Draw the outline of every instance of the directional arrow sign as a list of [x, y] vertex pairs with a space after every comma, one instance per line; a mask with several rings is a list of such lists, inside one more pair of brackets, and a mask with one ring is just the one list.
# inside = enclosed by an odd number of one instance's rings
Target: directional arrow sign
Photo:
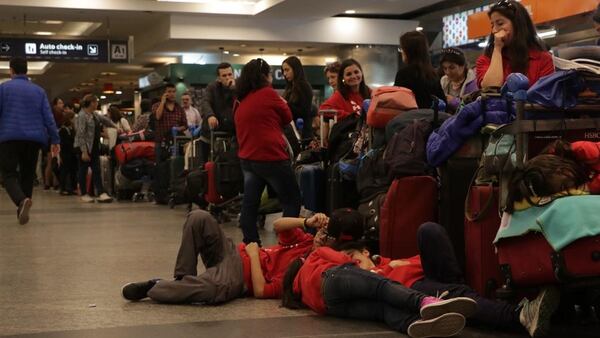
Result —
[[10, 46], [6, 43], [0, 43], [0, 51], [5, 53], [9, 51], [10, 51]]

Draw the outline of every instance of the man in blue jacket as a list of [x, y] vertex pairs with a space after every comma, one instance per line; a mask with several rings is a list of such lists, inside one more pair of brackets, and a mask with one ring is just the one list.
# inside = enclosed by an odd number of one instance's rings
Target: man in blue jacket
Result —
[[47, 96], [42, 88], [30, 82], [27, 76], [27, 61], [20, 57], [14, 57], [9, 62], [11, 80], [0, 85], [0, 171], [4, 180], [5, 189], [17, 207], [17, 217], [20, 224], [26, 224], [29, 220], [29, 210], [32, 205], [32, 196], [34, 175], [39, 151], [50, 139], [53, 158], [60, 152], [60, 140], [54, 118], [50, 108]]

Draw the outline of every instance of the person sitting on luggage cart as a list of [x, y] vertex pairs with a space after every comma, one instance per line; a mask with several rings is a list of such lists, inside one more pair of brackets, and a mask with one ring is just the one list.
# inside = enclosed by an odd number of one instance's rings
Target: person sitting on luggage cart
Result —
[[534, 300], [530, 301], [525, 298], [517, 305], [485, 298], [466, 285], [450, 240], [446, 231], [441, 225], [430, 222], [419, 226], [417, 237], [420, 255], [404, 259], [393, 260], [376, 255], [372, 257], [363, 244], [359, 242], [348, 242], [339, 246], [338, 249], [346, 253], [359, 262], [360, 267], [391, 279], [415, 290], [431, 296], [444, 295], [448, 298], [461, 297], [469, 297], [477, 302], [477, 310], [472, 317], [474, 323], [482, 324], [492, 329], [512, 330], [524, 327], [533, 338], [549, 333], [550, 321], [552, 315], [558, 305], [560, 296], [557, 290], [553, 288], [543, 289]]
[[535, 27], [527, 10], [522, 4], [514, 0], [501, 0], [490, 8], [488, 14], [492, 27], [492, 31], [488, 39], [488, 43], [483, 55], [476, 60], [476, 72], [479, 88], [492, 87], [502, 87], [508, 75], [514, 72], [522, 73], [528, 77], [530, 86], [537, 82], [540, 78], [554, 72], [554, 66], [551, 54], [547, 52], [537, 35]]
[[258, 211], [260, 204], [262, 192], [267, 184], [274, 190], [278, 197], [282, 207], [284, 217], [298, 217], [301, 204], [301, 196], [294, 172], [292, 168], [288, 142], [283, 133], [283, 129], [292, 122], [292, 114], [287, 104], [271, 86], [272, 78], [270, 67], [267, 62], [259, 58], [252, 60], [244, 66], [237, 84], [238, 96], [240, 102], [235, 114], [236, 135], [239, 146], [238, 155], [240, 159], [244, 180], [244, 190], [240, 220], [244, 243], [260, 242], [257, 226]]
[[[158, 302], [174, 304], [191, 303], [217, 304], [245, 296], [252, 296], [256, 298], [279, 298], [281, 294], [281, 285], [283, 276], [290, 262], [299, 257], [306, 256], [313, 248], [332, 243], [324, 230], [330, 220], [323, 214], [316, 214], [309, 218], [280, 218], [273, 223], [278, 236], [278, 244], [267, 248], [261, 248], [255, 243], [234, 245], [233, 241], [226, 237], [221, 227], [213, 216], [206, 211], [200, 209], [189, 213], [183, 227], [182, 238], [174, 272], [175, 280], [166, 280], [154, 279], [146, 281], [126, 284], [122, 289], [122, 295], [126, 300], [136, 301], [148, 297]], [[207, 270], [198, 276], [197, 272], [198, 254], [201, 258]], [[305, 232], [309, 229], [320, 229], [315, 236]]]
[[233, 107], [235, 100], [235, 82], [233, 69], [230, 63], [223, 62], [216, 67], [217, 79], [206, 87], [204, 96], [201, 102], [201, 113], [202, 123], [201, 138], [203, 142], [201, 144], [201, 157], [202, 163], [208, 162], [210, 151], [210, 130], [216, 131], [227, 132], [234, 136], [235, 130], [233, 115]]

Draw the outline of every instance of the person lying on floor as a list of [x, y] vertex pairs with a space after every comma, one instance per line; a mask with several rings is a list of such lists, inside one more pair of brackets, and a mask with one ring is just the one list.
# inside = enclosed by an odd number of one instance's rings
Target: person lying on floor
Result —
[[558, 305], [559, 297], [557, 290], [550, 288], [545, 289], [540, 292], [535, 300], [529, 301], [525, 298], [518, 306], [504, 302], [491, 300], [483, 297], [465, 283], [446, 230], [440, 225], [432, 222], [421, 225], [418, 230], [417, 237], [420, 255], [415, 256], [405, 259], [392, 260], [381, 256], [371, 256], [364, 244], [357, 242], [349, 242], [339, 245], [338, 249], [356, 260], [361, 268], [378, 274], [400, 283], [405, 286], [431, 296], [444, 295], [449, 298], [460, 297], [467, 297], [477, 301], [477, 309], [472, 317], [473, 322], [481, 324], [494, 329], [510, 329], [525, 328], [532, 337], [538, 337], [548, 333], [550, 325], [550, 318]]
[[293, 262], [286, 273], [283, 284], [282, 306], [292, 309], [298, 309], [307, 306], [318, 314], [365, 320], [383, 321], [391, 328], [415, 338], [428, 337], [447, 337], [457, 335], [465, 327], [465, 318], [476, 311], [477, 304], [470, 298], [462, 297], [446, 300], [442, 300], [405, 287], [399, 283], [375, 273], [361, 269], [351, 257], [329, 247], [319, 247], [305, 259], [299, 258]]
[[[290, 262], [299, 257], [307, 255], [313, 248], [327, 244], [328, 237], [323, 229], [327, 225], [329, 218], [323, 214], [316, 214], [309, 218], [281, 218], [274, 222], [274, 228], [278, 236], [278, 244], [267, 248], [261, 248], [255, 243], [235, 245], [231, 239], [226, 236], [213, 216], [203, 210], [196, 210], [189, 213], [183, 227], [183, 233], [174, 273], [175, 280], [154, 279], [123, 285], [122, 296], [127, 300], [136, 301], [149, 297], [157, 302], [173, 304], [195, 303], [218, 304], [248, 295], [257, 298], [280, 298], [282, 278]], [[199, 254], [207, 270], [198, 276], [197, 271], [198, 256]], [[322, 229], [314, 236], [305, 232], [303, 228]]]

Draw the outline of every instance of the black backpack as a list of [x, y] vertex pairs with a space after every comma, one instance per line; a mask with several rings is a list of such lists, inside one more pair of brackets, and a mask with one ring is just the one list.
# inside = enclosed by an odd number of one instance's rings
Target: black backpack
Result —
[[359, 117], [353, 114], [336, 123], [332, 128], [329, 136], [328, 157], [330, 163], [337, 163], [349, 153], [354, 145], [355, 138], [353, 137], [356, 132], [359, 124]]
[[381, 149], [374, 149], [368, 152], [363, 158], [357, 174], [356, 181], [357, 189], [362, 203], [372, 200], [378, 194], [386, 192], [391, 184], [391, 180], [388, 174], [388, 169], [384, 161], [384, 155], [385, 151], [382, 147]]
[[410, 176], [415, 176], [430, 175], [432, 171], [427, 162], [426, 157], [426, 146], [428, 138], [433, 130], [432, 122], [422, 119], [417, 119], [398, 132], [391, 138], [386, 148], [384, 159], [385, 164], [388, 168], [390, 177], [395, 178]]

